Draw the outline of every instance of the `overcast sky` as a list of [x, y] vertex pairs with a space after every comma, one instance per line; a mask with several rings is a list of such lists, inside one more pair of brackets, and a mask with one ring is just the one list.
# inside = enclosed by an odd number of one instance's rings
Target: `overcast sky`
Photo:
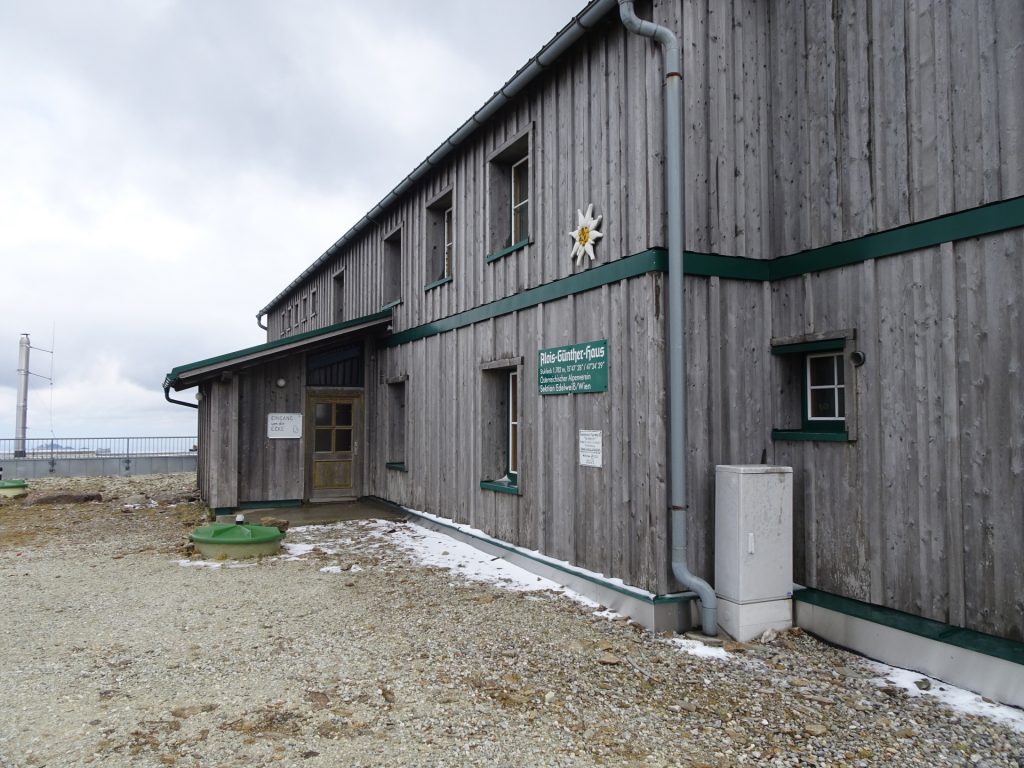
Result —
[[[0, 438], [14, 437], [19, 334], [30, 333], [33, 347], [54, 348], [53, 384], [33, 376], [29, 396], [29, 437], [195, 435], [196, 411], [164, 402], [161, 381], [172, 367], [266, 341], [254, 314], [398, 183], [582, 8], [586, 0], [378, 0], [372, 3], [343, 0], [31, 0], [0, 0], [0, 307]], [[30, 369], [49, 376], [51, 356], [34, 349]]]

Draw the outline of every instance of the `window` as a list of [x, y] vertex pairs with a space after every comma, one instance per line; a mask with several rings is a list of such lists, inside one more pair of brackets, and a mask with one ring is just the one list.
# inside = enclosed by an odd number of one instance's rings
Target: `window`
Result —
[[286, 315], [286, 311], [282, 310], [281, 315], [281, 334], [285, 335], [288, 329]]
[[426, 288], [432, 288], [450, 281], [453, 273], [454, 239], [454, 213], [452, 192], [448, 191], [427, 207], [427, 260], [426, 273], [428, 280]]
[[332, 277], [333, 287], [333, 299], [332, 303], [333, 313], [333, 319], [329, 322], [341, 322], [344, 318], [344, 269], [337, 271]]
[[388, 306], [398, 303], [401, 299], [401, 286], [402, 244], [401, 227], [383, 240], [383, 305]]
[[845, 394], [843, 360], [842, 354], [827, 353], [823, 354], [811, 354], [806, 357], [806, 421], [823, 422], [845, 422]]
[[311, 292], [310, 301], [310, 317], [316, 317], [317, 313], [317, 290], [313, 289]]
[[511, 180], [511, 243], [516, 243], [528, 238], [529, 210], [529, 168], [528, 159], [524, 157], [512, 165]]
[[388, 380], [388, 409], [389, 429], [388, 434], [386, 468], [401, 471], [406, 471], [406, 427], [407, 423], [406, 400], [406, 376]]
[[505, 477], [513, 483], [517, 483], [519, 465], [518, 452], [519, 415], [518, 398], [518, 372], [510, 371], [508, 375], [508, 393], [507, 398], [508, 402], [507, 417], [508, 428], [507, 463], [508, 467]]
[[519, 494], [521, 468], [522, 422], [519, 369], [521, 365], [521, 357], [486, 364], [482, 373], [482, 396], [481, 401], [484, 412], [481, 421], [483, 431], [481, 444], [483, 453], [481, 488], [499, 492]]
[[854, 439], [853, 399], [848, 386], [853, 368], [862, 357], [858, 352], [849, 350], [855, 336], [852, 330], [839, 337], [823, 338], [818, 334], [783, 340], [773, 340], [772, 353], [777, 362], [781, 385], [778, 412], [785, 427], [772, 430], [772, 440], [847, 441]]
[[526, 246], [530, 241], [531, 176], [530, 151], [530, 136], [528, 132], [514, 140], [492, 156], [488, 164], [488, 189], [487, 212], [489, 261], [493, 261]]
[[308, 320], [308, 297], [303, 297], [302, 302], [302, 323], [305, 324]]

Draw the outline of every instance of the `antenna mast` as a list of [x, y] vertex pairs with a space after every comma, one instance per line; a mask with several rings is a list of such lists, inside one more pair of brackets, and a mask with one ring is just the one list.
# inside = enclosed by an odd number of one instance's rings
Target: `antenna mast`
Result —
[[27, 406], [30, 344], [28, 333], [22, 334], [19, 343], [19, 357], [17, 373], [18, 377], [18, 389], [16, 411], [16, 428], [14, 457], [19, 458], [26, 456], [25, 446], [27, 425]]

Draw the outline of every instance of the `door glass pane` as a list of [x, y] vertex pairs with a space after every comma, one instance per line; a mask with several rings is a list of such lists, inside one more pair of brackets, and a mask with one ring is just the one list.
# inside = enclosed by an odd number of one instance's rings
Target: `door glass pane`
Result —
[[315, 439], [314, 450], [320, 452], [332, 451], [331, 439], [332, 441], [332, 430], [328, 429], [315, 429]]
[[331, 408], [329, 404], [323, 403], [317, 403], [315, 406], [315, 426], [329, 426], [331, 422], [330, 421]]
[[351, 451], [352, 447], [352, 429], [338, 429], [336, 432], [336, 451]]
[[342, 403], [336, 405], [335, 422], [336, 426], [352, 426], [352, 403]]

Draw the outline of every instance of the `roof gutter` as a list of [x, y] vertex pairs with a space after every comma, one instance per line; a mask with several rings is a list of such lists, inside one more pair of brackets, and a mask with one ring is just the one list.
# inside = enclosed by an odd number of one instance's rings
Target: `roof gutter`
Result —
[[199, 405], [181, 400], [171, 398], [169, 392], [170, 388], [170, 384], [165, 381], [164, 388], [165, 398], [169, 403], [178, 404], [187, 407], [198, 409]]
[[337, 253], [377, 219], [408, 190], [444, 161], [452, 152], [538, 77], [549, 68], [551, 64], [615, 7], [616, 0], [596, 0], [575, 17], [476, 112], [467, 120], [351, 228], [272, 300], [257, 313], [257, 322], [326, 261]]
[[668, 323], [669, 369], [668, 379], [670, 424], [669, 455], [669, 506], [671, 521], [672, 572], [677, 581], [698, 594], [702, 605], [702, 630], [706, 635], [717, 636], [717, 600], [714, 590], [708, 583], [691, 572], [688, 565], [687, 498], [685, 457], [686, 433], [684, 247], [685, 214], [683, 193], [682, 66], [679, 40], [671, 30], [636, 16], [633, 0], [618, 0], [620, 17], [626, 29], [635, 34], [655, 40], [662, 47], [665, 70], [666, 191], [668, 215]]

